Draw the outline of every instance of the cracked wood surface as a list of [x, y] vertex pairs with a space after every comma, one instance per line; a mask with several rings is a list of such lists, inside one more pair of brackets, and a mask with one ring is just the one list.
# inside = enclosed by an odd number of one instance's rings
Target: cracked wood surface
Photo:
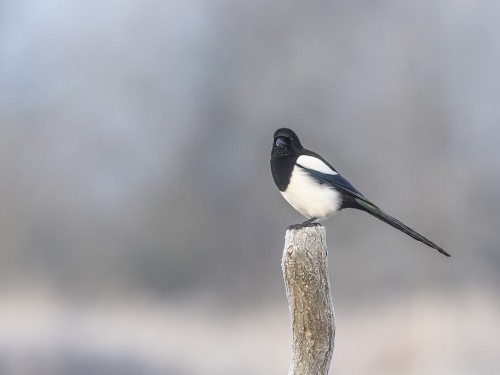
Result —
[[319, 224], [298, 229], [287, 229], [285, 239], [285, 243], [282, 260], [282, 266], [291, 319], [293, 340], [292, 347], [293, 352], [288, 375], [327, 375], [329, 370], [334, 346], [335, 326], [335, 320], [333, 304], [330, 291], [325, 227]]

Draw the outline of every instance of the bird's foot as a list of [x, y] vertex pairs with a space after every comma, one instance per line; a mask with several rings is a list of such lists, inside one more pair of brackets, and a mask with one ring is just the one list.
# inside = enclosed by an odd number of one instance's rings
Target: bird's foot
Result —
[[314, 217], [312, 218], [307, 220], [303, 222], [298, 224], [294, 224], [287, 227], [287, 230], [295, 230], [300, 229], [304, 227], [310, 227], [319, 226], [322, 224], [318, 223], [314, 223], [315, 219], [316, 220], [318, 219]]

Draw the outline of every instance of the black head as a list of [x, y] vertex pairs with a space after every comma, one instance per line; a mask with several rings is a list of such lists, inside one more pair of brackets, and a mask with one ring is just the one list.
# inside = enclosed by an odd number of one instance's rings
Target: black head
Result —
[[298, 137], [295, 132], [290, 129], [286, 128], [279, 128], [274, 134], [274, 139], [272, 151], [272, 156], [284, 156], [295, 155], [299, 153], [303, 148]]

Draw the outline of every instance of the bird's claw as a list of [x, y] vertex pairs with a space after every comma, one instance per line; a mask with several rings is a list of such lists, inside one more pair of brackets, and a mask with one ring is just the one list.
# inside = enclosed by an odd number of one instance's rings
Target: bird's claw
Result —
[[320, 226], [321, 224], [313, 221], [317, 220], [316, 218], [312, 218], [310, 219], [305, 221], [301, 223], [291, 225], [287, 227], [287, 230], [297, 230], [305, 227], [309, 227]]

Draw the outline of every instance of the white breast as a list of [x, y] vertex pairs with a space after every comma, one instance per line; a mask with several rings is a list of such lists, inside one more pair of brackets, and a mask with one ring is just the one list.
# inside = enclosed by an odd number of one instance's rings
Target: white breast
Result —
[[327, 184], [320, 184], [302, 168], [295, 166], [293, 170], [289, 184], [284, 192], [281, 192], [284, 198], [298, 211], [303, 215], [308, 218], [316, 217], [318, 219], [324, 219], [338, 211], [341, 205], [341, 195]]

